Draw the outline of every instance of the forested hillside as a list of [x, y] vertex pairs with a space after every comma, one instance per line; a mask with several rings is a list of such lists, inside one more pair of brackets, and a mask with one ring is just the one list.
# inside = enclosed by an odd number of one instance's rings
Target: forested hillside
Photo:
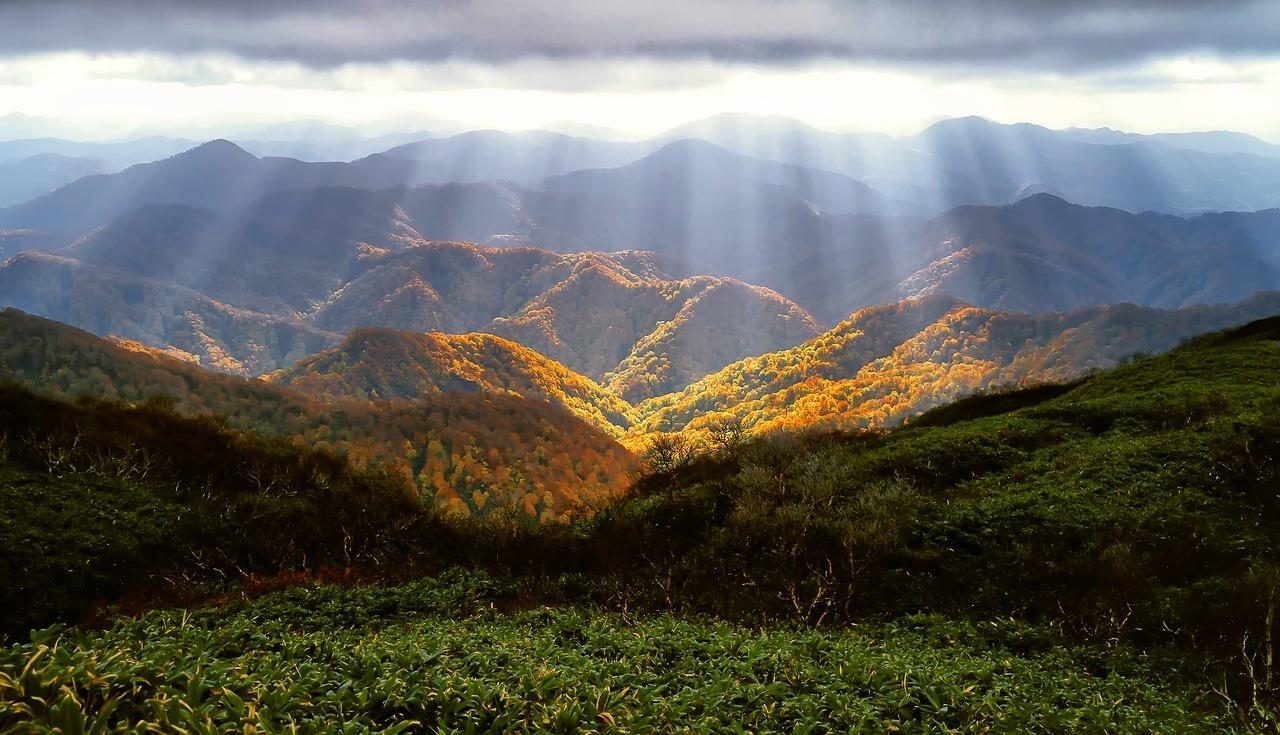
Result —
[[232, 431], [221, 418], [179, 416], [160, 400], [137, 406], [84, 398], [73, 404], [38, 395], [7, 382], [0, 384], [0, 566], [0, 637], [22, 638], [31, 629], [57, 621], [78, 622], [114, 603], [149, 605], [220, 594], [228, 584], [243, 585], [255, 577], [332, 568], [402, 566], [412, 564], [406, 541], [430, 523], [431, 510], [395, 472], [355, 472], [343, 458], [331, 452], [304, 448], [283, 438], [267, 439]]
[[340, 346], [302, 360], [288, 369], [266, 376], [269, 381], [324, 400], [409, 400], [451, 392], [508, 394], [546, 401], [566, 408], [580, 418], [605, 431], [619, 435], [632, 424], [632, 406], [588, 378], [578, 374], [528, 348], [494, 335], [479, 333], [453, 335], [435, 332], [421, 334], [382, 329], [367, 328], [354, 331]]
[[980, 390], [1071, 379], [1138, 354], [1162, 352], [1201, 332], [1237, 325], [1280, 311], [1280, 293], [1262, 293], [1235, 306], [1206, 306], [1166, 311], [1126, 305], [1093, 307], [1039, 316], [979, 309], [941, 295], [861, 310], [829, 331], [795, 348], [741, 360], [677, 392], [638, 403], [636, 435], [658, 431], [701, 430], [730, 418], [751, 433], [777, 430], [881, 428], [898, 424], [927, 409]]
[[114, 344], [50, 321], [9, 310], [0, 313], [0, 379], [16, 381], [46, 394], [68, 398], [86, 396], [137, 403], [153, 400], [169, 402], [183, 414], [220, 416], [234, 429], [287, 438], [298, 446], [336, 450], [359, 468], [385, 468], [416, 488], [427, 502], [465, 513], [485, 514], [495, 509], [514, 507], [532, 520], [555, 516], [604, 501], [622, 491], [632, 456], [606, 433], [582, 421], [565, 409], [534, 399], [491, 393], [446, 393], [411, 401], [353, 401], [323, 402], [284, 387], [204, 370], [139, 346]]

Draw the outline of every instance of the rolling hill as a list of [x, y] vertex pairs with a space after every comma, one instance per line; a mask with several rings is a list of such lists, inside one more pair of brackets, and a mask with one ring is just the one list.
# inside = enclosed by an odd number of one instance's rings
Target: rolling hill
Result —
[[222, 417], [232, 429], [285, 439], [304, 447], [337, 450], [358, 469], [385, 469], [416, 490], [427, 503], [454, 512], [483, 515], [511, 506], [531, 519], [548, 518], [606, 501], [624, 489], [632, 456], [607, 433], [580, 420], [566, 409], [541, 401], [499, 393], [441, 393], [411, 401], [319, 401], [286, 387], [209, 371], [133, 343], [103, 340], [86, 332], [10, 309], [0, 312], [0, 380], [13, 381], [47, 395], [69, 399], [84, 395], [134, 404], [154, 400], [170, 401], [181, 414]]
[[47, 236], [32, 230], [0, 230], [0, 261], [25, 250], [42, 249], [47, 249], [55, 247], [59, 244]]
[[798, 238], [790, 248], [772, 250], [760, 260], [727, 258], [736, 276], [793, 295], [820, 320], [832, 323], [857, 308], [930, 294], [948, 294], [984, 308], [1036, 312], [1067, 310], [1088, 305], [1127, 302], [1163, 308], [1239, 301], [1260, 290], [1280, 289], [1280, 210], [1212, 213], [1186, 217], [1148, 213], [1134, 215], [1118, 209], [1081, 206], [1041, 193], [1002, 207], [963, 206], [929, 219], [893, 219], [866, 217], [823, 217], [808, 239]]
[[[817, 325], [805, 311], [778, 294], [728, 279], [703, 276], [677, 280], [664, 277], [648, 255], [641, 253], [582, 253], [561, 255], [530, 248], [490, 248], [458, 243], [431, 243], [370, 257], [368, 271], [350, 282], [308, 318], [321, 329], [342, 332], [369, 325], [411, 331], [490, 332], [529, 347], [592, 379], [614, 382], [631, 397], [685, 383], [715, 364], [727, 364], [768, 344], [796, 344], [818, 332]], [[636, 373], [659, 342], [683, 347], [666, 355], [669, 364], [654, 372], [656, 380], [643, 380]], [[684, 337], [703, 333], [705, 340]]]
[[104, 267], [191, 288], [238, 307], [283, 314], [303, 312], [331, 298], [348, 280], [363, 272], [369, 253], [402, 248], [428, 237], [474, 239], [487, 236], [487, 228], [500, 220], [504, 226], [517, 226], [519, 214], [505, 188], [488, 185], [446, 185], [377, 191], [332, 187], [276, 194], [235, 215], [182, 205], [150, 205], [139, 209], [79, 239], [58, 254]]
[[[371, 326], [410, 332], [486, 332], [525, 346], [635, 405], [661, 399], [641, 412], [643, 429], [687, 424], [689, 411], [670, 413], [672, 401], [722, 406], [704, 395], [742, 394], [738, 386], [689, 386], [733, 363], [795, 347], [857, 310], [913, 298], [941, 304], [949, 297], [986, 313], [1015, 312], [1045, 315], [1115, 302], [1170, 309], [1239, 301], [1280, 286], [1280, 210], [1178, 216], [1074, 205], [1050, 194], [1036, 194], [1006, 206], [962, 206], [929, 218], [848, 213], [840, 204], [895, 207], [893, 201], [842, 175], [737, 155], [710, 144], [683, 140], [618, 168], [584, 170], [547, 179], [539, 190], [489, 183], [371, 189], [421, 164], [404, 157], [391, 164], [312, 164], [284, 159], [259, 159], [223, 141], [111, 176], [91, 177], [0, 216], [42, 211], [56, 219], [84, 198], [74, 217], [127, 212], [59, 249], [57, 237], [26, 229], [0, 233], [6, 261], [0, 261], [0, 303], [94, 331], [137, 341], [212, 368], [259, 376], [340, 344], [351, 331]], [[984, 121], [962, 120], [933, 128], [937, 144], [971, 133], [991, 144], [1007, 132]], [[597, 242], [609, 247], [640, 245], [653, 251], [559, 252], [518, 245], [541, 237], [565, 251]], [[1038, 129], [1018, 128], [1033, 143], [1089, 145]], [[498, 138], [505, 144], [569, 145], [559, 137]], [[938, 330], [982, 328], [979, 316]], [[863, 405], [858, 392], [840, 396], [836, 406]], [[775, 411], [762, 405], [748, 411], [758, 418]], [[433, 239], [490, 240], [487, 246]], [[805, 404], [804, 413], [832, 414]], [[891, 356], [877, 346], [874, 361]], [[466, 145], [492, 143], [482, 135]]]
[[[38, 519], [39, 525], [0, 524], [0, 568], [18, 582], [0, 589], [0, 631], [15, 642], [0, 654], [8, 725], [172, 728], [194, 711], [207, 722], [237, 726], [248, 707], [279, 729], [303, 721], [404, 729], [422, 720], [499, 730], [522, 726], [530, 712], [568, 728], [598, 721], [619, 727], [786, 730], [807, 727], [919, 730], [922, 715], [950, 729], [1206, 733], [1259, 731], [1274, 709], [1252, 698], [1269, 652], [1278, 577], [1277, 426], [1280, 319], [1272, 318], [1066, 385], [975, 397], [941, 408], [902, 430], [748, 441], [642, 477], [620, 502], [567, 528], [441, 523], [371, 476], [352, 472], [325, 453], [292, 451], [151, 406], [56, 402], [0, 385], [0, 437], [19, 429], [34, 439], [0, 455], [0, 501], [8, 516]], [[117, 602], [125, 615], [87, 627], [30, 628], [75, 620]], [[370, 707], [358, 683], [389, 674], [395, 690]], [[398, 585], [366, 584], [404, 572], [437, 574]], [[617, 698], [619, 671], [638, 689], [635, 700]], [[228, 687], [184, 675], [196, 671], [235, 677]], [[467, 660], [461, 675], [440, 660]], [[122, 424], [131, 430], [127, 444], [113, 430]], [[1242, 658], [1263, 668], [1239, 671]]]
[[631, 405], [601, 386], [528, 348], [494, 335], [479, 333], [455, 335], [440, 333], [413, 333], [374, 328], [361, 328], [351, 333], [339, 346], [306, 358], [284, 370], [267, 375], [268, 381], [323, 400], [412, 400], [447, 393], [490, 393], [515, 395], [560, 405], [591, 425], [618, 436], [632, 424]]
[[1076, 205], [1043, 193], [1004, 208], [960, 207], [930, 222], [920, 246], [927, 253], [930, 240], [934, 245], [929, 264], [906, 277], [896, 286], [901, 297], [943, 292], [988, 308], [1031, 311], [1064, 310], [1086, 305], [1129, 302], [1165, 308], [1238, 301], [1257, 291], [1273, 289], [1280, 278], [1280, 252], [1276, 248], [1280, 209], [1248, 213], [1225, 212], [1186, 218], [1154, 214], [1133, 215], [1117, 209]]
[[170, 352], [211, 369], [254, 376], [274, 370], [340, 342], [341, 335], [319, 329], [295, 317], [276, 315], [235, 307], [189, 288], [44, 252], [23, 252], [0, 265], [0, 305], [14, 307], [106, 336], [110, 335], [133, 340]]
[[997, 312], [968, 305], [950, 297], [932, 296], [861, 310], [829, 331], [793, 349], [748, 358], [694, 382], [681, 391], [638, 403], [633, 437], [657, 431], [700, 431], [728, 418], [740, 421], [748, 432], [763, 433], [780, 429], [843, 429], [880, 428], [899, 424], [927, 409], [977, 391], [1030, 383], [1066, 381], [1112, 365], [1137, 353], [1160, 353], [1197, 334], [1240, 324], [1280, 312], [1280, 293], [1262, 293], [1235, 306], [1205, 306], [1169, 311], [1126, 305], [1090, 307], [1068, 312], [1039, 315]]
[[[1022, 622], [1040, 621], [1101, 646], [1137, 645], [1191, 677], [1203, 683], [1205, 666], [1235, 666], [1243, 654], [1263, 661], [1274, 608], [1280, 459], [1280, 317], [1273, 316], [1224, 333], [1201, 335], [1162, 356], [1146, 358], [1067, 384], [978, 396], [939, 408], [900, 430], [763, 437], [667, 467], [641, 482], [627, 502], [594, 519], [591, 525], [604, 549], [590, 557], [612, 560], [599, 567], [628, 570], [637, 584], [657, 578], [667, 583], [653, 597], [679, 600], [699, 612], [756, 619], [762, 610], [809, 623], [931, 613], [988, 621], [1004, 615]], [[944, 649], [957, 639], [939, 635], [933, 645]], [[1246, 674], [1236, 686], [1247, 699], [1250, 685]]]
[[[1276, 307], [1274, 294], [1262, 294], [1233, 307], [1187, 307], [1169, 312], [1137, 306], [1081, 307], [1067, 312], [1008, 312], [985, 308], [937, 292], [859, 311], [823, 335], [805, 311], [773, 292], [721, 277], [663, 278], [649, 253], [557, 254], [545, 250], [406, 240], [398, 250], [361, 245], [352, 266], [359, 274], [308, 313], [282, 315], [234, 307], [187, 288], [53, 255], [26, 252], [0, 267], [0, 291], [10, 303], [33, 304], [43, 313], [230, 372], [257, 375], [277, 370], [312, 396], [330, 399], [384, 397], [410, 398], [452, 389], [518, 394], [559, 404], [607, 433], [638, 439], [649, 433], [704, 428], [725, 417], [739, 418], [753, 431], [812, 426], [847, 427], [892, 425], [946, 400], [995, 385], [1069, 378], [1139, 351], [1163, 351], [1196, 332], [1237, 324]], [[1040, 216], [1039, 208], [1085, 214], [1080, 233], [1058, 232], [1084, 243], [1112, 220], [1131, 225], [1135, 218], [1120, 211], [1078, 208], [1047, 196], [999, 210], [1001, 228]], [[1230, 232], [1239, 239], [1266, 235], [1267, 212], [1248, 217], [1206, 216], [1190, 220], [1149, 214], [1149, 233], [1166, 226]], [[422, 336], [422, 332], [485, 332], [492, 336]], [[1139, 261], [1132, 272], [1147, 273], [1154, 261]], [[1114, 248], [1103, 255], [1121, 261], [1127, 253]], [[368, 325], [401, 332], [358, 332]], [[984, 207], [955, 213], [988, 216]], [[1215, 277], [1207, 261], [1200, 278]]]

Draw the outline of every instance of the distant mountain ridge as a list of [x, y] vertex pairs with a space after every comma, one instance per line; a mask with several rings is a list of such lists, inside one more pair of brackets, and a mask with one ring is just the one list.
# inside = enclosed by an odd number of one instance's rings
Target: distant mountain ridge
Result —
[[1052, 129], [1028, 123], [1003, 124], [975, 116], [941, 120], [915, 135], [895, 137], [872, 133], [840, 133], [818, 130], [793, 119], [742, 115], [721, 115], [682, 126], [666, 134], [665, 138], [698, 137], [744, 155], [838, 172], [858, 179], [889, 196], [911, 202], [935, 213], [961, 205], [1005, 205], [1035, 193], [1050, 193], [1080, 204], [1111, 207], [1133, 212], [1149, 210], [1179, 214], [1229, 210], [1252, 211], [1280, 206], [1280, 147], [1250, 136], [1231, 132], [1177, 133], [1142, 135], [1109, 130]]
[[252, 206], [260, 199], [280, 192], [350, 184], [365, 189], [392, 188], [411, 180], [414, 166], [409, 161], [385, 160], [375, 164], [311, 163], [285, 158], [257, 158], [228, 140], [214, 140], [160, 161], [136, 165], [114, 175], [86, 177], [35, 200], [0, 211], [0, 223], [22, 222], [25, 226], [53, 233], [76, 235], [107, 224], [145, 205], [173, 204], [235, 212]]
[[645, 156], [657, 147], [654, 143], [634, 143], [598, 140], [546, 131], [504, 132], [493, 130], [478, 130], [442, 138], [429, 138], [396, 146], [369, 158], [373, 160], [385, 158], [409, 160], [417, 164], [416, 183], [461, 183], [510, 181], [522, 186], [536, 186], [546, 178], [581, 170], [626, 165]]
[[[856, 309], [932, 293], [949, 293], [980, 307], [1031, 312], [1058, 311], [1093, 304], [1129, 302], [1165, 308], [1238, 301], [1259, 290], [1280, 289], [1280, 210], [1217, 213], [1182, 217], [1076, 205], [1043, 193], [1004, 207], [962, 206], [930, 218], [836, 215], [808, 209], [801, 202], [776, 200], [780, 208], [757, 210], [760, 219], [701, 219], [697, 213], [662, 208], [615, 218], [611, 209], [597, 209], [583, 226], [581, 239], [616, 247], [637, 240], [632, 222], [648, 222], [665, 234], [639, 238], [642, 245], [664, 255], [678, 273], [720, 273], [768, 287], [794, 299], [821, 320], [831, 324]], [[594, 189], [607, 189], [607, 184], [596, 180]], [[558, 234], [574, 225], [562, 224]]]
[[41, 153], [34, 155], [0, 162], [0, 208], [20, 203], [90, 175], [105, 173], [114, 170], [112, 164], [99, 159], [66, 156], [54, 153]]
[[1090, 129], [1073, 127], [1060, 130], [1055, 132], [1083, 141], [1110, 144], [1119, 144], [1143, 141], [1161, 142], [1174, 147], [1203, 152], [1229, 154], [1240, 153], [1271, 157], [1280, 156], [1280, 147], [1251, 135], [1230, 131], [1214, 131], [1142, 134], [1126, 132], [1104, 127]]
[[[222, 228], [216, 213], [171, 206], [146, 209], [54, 255], [29, 251], [0, 264], [0, 303], [160, 348], [173, 348], [211, 367], [254, 375], [284, 368], [304, 356], [338, 344], [343, 335], [361, 327], [385, 327], [409, 331], [490, 332], [526, 345], [596, 380], [608, 380], [633, 399], [680, 387], [706, 372], [756, 352], [799, 344], [820, 330], [809, 313], [777, 293], [721, 277], [668, 278], [646, 254], [555, 253], [533, 248], [504, 248], [420, 240], [406, 211], [367, 232], [358, 220], [348, 220], [349, 229], [319, 227], [311, 239], [274, 238], [269, 219]], [[175, 242], [204, 242], [212, 251], [199, 257], [172, 247]], [[378, 246], [361, 239], [376, 230]]]
[[[48, 257], [0, 264], [0, 302], [93, 329], [185, 351], [252, 374], [279, 369], [301, 356], [291, 347], [282, 351], [269, 341], [209, 338], [186, 314], [225, 313], [227, 318], [289, 324], [288, 330], [329, 334], [327, 347], [358, 326], [380, 326], [413, 331], [490, 331], [529, 346], [636, 399], [666, 392], [738, 358], [798, 343], [860, 308], [931, 294], [947, 294], [980, 308], [1037, 313], [1122, 301], [1164, 308], [1239, 301], [1256, 292], [1280, 288], [1280, 210], [1181, 217], [1077, 206], [1043, 193], [1005, 207], [960, 207], [929, 219], [830, 214], [810, 207], [792, 193], [764, 188], [758, 217], [701, 220], [696, 197], [679, 193], [650, 208], [621, 196], [633, 174], [610, 168], [593, 174], [581, 191], [603, 205], [585, 223], [558, 222], [519, 188], [491, 184], [445, 185], [372, 191], [344, 186], [278, 192], [229, 213], [178, 205], [151, 205], [136, 210]], [[509, 246], [544, 236], [563, 247], [576, 226], [582, 237], [618, 247], [633, 241], [660, 248], [656, 254], [553, 253]], [[673, 354], [643, 346], [662, 321], [667, 334], [700, 313], [704, 338], [684, 341], [686, 355], [670, 367], [651, 360]], [[0, 236], [6, 254], [57, 242], [25, 229]], [[438, 237], [491, 241], [508, 247], [453, 246], [452, 255], [418, 245]], [[681, 314], [681, 305], [715, 283], [719, 296]], [[613, 213], [634, 203], [640, 211], [620, 218]], [[740, 308], [709, 308], [718, 300], [734, 301]], [[655, 238], [629, 227], [643, 220]], [[155, 313], [158, 303], [190, 305]], [[83, 284], [72, 290], [73, 271]]]
[[[652, 250], [664, 256], [667, 270], [678, 275], [715, 274], [767, 286], [796, 300], [829, 324], [858, 308], [923, 293], [950, 292], [977, 306], [1036, 311], [1124, 301], [1167, 307], [1238, 300], [1254, 290], [1272, 288], [1276, 245], [1263, 213], [1232, 213], [1180, 222], [1150, 214], [1048, 206], [1050, 199], [1019, 182], [1023, 163], [985, 152], [1032, 147], [1065, 166], [1109, 165], [1133, 153], [1137, 144], [1105, 145], [1082, 143], [1035, 125], [1001, 126], [979, 119], [956, 119], [937, 124], [921, 135], [921, 146], [936, 153], [965, 149], [972, 165], [939, 168], [943, 180], [961, 168], [970, 172], [953, 178], [956, 189], [981, 194], [971, 198], [1004, 200], [1032, 194], [1007, 208], [971, 204], [929, 216], [848, 176], [736, 154], [707, 143], [677, 140], [630, 164], [548, 177], [536, 189], [500, 183], [405, 185], [439, 171], [409, 158], [377, 156], [347, 164], [315, 164], [287, 159], [258, 159], [230, 143], [218, 140], [167, 160], [108, 176], [88, 177], [46, 196], [0, 212], [0, 228], [37, 231], [55, 243], [104, 224], [109, 232], [149, 205], [177, 205], [219, 211], [218, 228], [203, 232], [195, 225], [183, 237], [187, 246], [225, 239], [228, 258], [246, 257], [235, 246], [250, 225], [278, 241], [294, 241], [291, 252], [309, 258], [309, 243], [353, 239], [383, 247], [392, 236], [536, 245], [559, 251]], [[1186, 261], [1188, 273], [1209, 278], [1202, 284], [1135, 280], [1107, 250], [1133, 251], [1142, 242], [1151, 261]], [[509, 148], [530, 139], [577, 147], [577, 140], [563, 136], [505, 136], [492, 134], [453, 137], [432, 142], [442, 152], [492, 139]], [[1049, 297], [1015, 291], [1047, 277], [1058, 287]], [[320, 289], [311, 286], [288, 304], [301, 312]], [[1085, 175], [1136, 191], [1141, 185], [1095, 172]], [[1253, 175], [1233, 165], [1213, 176], [1238, 181]], [[1146, 167], [1140, 176], [1172, 181], [1159, 169]], [[1205, 259], [1230, 269], [1219, 276], [1203, 268]], [[1102, 225], [1095, 235], [1078, 226], [1085, 219]]]
[[[936, 214], [959, 205], [1005, 205], [1034, 193], [1050, 193], [1081, 204], [1182, 214], [1229, 210], [1251, 211], [1280, 206], [1280, 148], [1250, 135], [1228, 132], [1134, 134], [1105, 128], [1055, 130], [1028, 123], [1006, 125], [978, 117], [945, 119], [914, 135], [898, 137], [875, 133], [835, 133], [777, 116], [721, 115], [688, 123], [646, 141], [623, 142], [544, 131], [510, 132], [479, 130], [442, 137], [401, 133], [362, 139], [357, 131], [313, 122], [233, 136], [245, 147], [267, 156], [295, 155], [306, 160], [267, 157], [257, 171], [241, 171], [233, 180], [238, 188], [265, 195], [279, 188], [279, 175], [295, 179], [289, 189], [331, 185], [367, 188], [507, 181], [528, 189], [540, 189], [546, 180], [580, 171], [628, 166], [675, 143], [707, 142], [744, 157], [813, 171], [802, 176], [814, 180], [845, 176], [873, 192], [856, 193], [833, 206], [830, 198], [817, 204], [828, 211], [883, 211], [887, 201], [896, 209]], [[194, 147], [192, 140], [149, 138], [123, 143], [80, 143], [50, 139], [0, 142], [0, 161], [50, 154], [103, 161], [107, 170], [154, 161], [138, 178], [165, 178], [156, 160]], [[75, 235], [125, 212], [92, 210], [61, 226]], [[44, 228], [53, 222], [39, 206], [18, 212], [19, 226], [0, 213], [2, 226]], [[179, 188], [132, 204], [177, 203], [218, 208], [213, 199], [195, 201]], [[350, 152], [371, 149], [381, 142], [387, 149], [356, 159]], [[284, 136], [279, 140], [248, 138], [244, 135]], [[77, 190], [80, 195], [92, 194], [91, 186]], [[346, 163], [309, 163], [319, 160], [350, 161]]]

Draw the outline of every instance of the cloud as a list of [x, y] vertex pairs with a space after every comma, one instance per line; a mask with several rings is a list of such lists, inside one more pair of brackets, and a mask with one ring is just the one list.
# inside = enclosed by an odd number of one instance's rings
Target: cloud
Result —
[[620, 0], [303, 0], [116, 0], [110, 3], [87, 0], [0, 0], [0, 57], [71, 51], [98, 53], [228, 54], [251, 60], [294, 62], [313, 68], [400, 61], [468, 61], [498, 63], [532, 59], [697, 59], [778, 66], [822, 59], [1003, 69], [1027, 68], [1072, 73], [1191, 52], [1210, 52], [1223, 57], [1280, 54], [1280, 4], [1264, 0], [956, 0], [949, 2], [926, 0], [649, 0], [643, 3]]

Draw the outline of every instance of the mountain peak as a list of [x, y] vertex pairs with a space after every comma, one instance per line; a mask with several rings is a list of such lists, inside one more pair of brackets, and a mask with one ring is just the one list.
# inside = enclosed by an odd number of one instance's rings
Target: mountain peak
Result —
[[174, 158], [183, 158], [188, 159], [195, 158], [211, 160], [240, 159], [245, 160], [252, 159], [257, 160], [255, 156], [229, 140], [223, 139], [214, 139], [179, 154]]
[[1010, 123], [1003, 123], [980, 116], [973, 115], [964, 117], [951, 118], [938, 121], [921, 132], [918, 136], [928, 138], [933, 137], [954, 136], [970, 138], [1000, 134], [1013, 133], [1021, 135], [1038, 135], [1053, 134], [1051, 130], [1040, 125], [1026, 122]]
[[971, 129], [979, 129], [1002, 126], [1002, 124], [978, 115], [970, 115], [968, 116], [941, 119], [928, 126], [923, 132], [928, 133], [946, 130]]
[[1015, 209], [1059, 210], [1071, 208], [1078, 208], [1079, 206], [1056, 195], [1044, 192], [1040, 192], [1021, 199], [1009, 206]]

